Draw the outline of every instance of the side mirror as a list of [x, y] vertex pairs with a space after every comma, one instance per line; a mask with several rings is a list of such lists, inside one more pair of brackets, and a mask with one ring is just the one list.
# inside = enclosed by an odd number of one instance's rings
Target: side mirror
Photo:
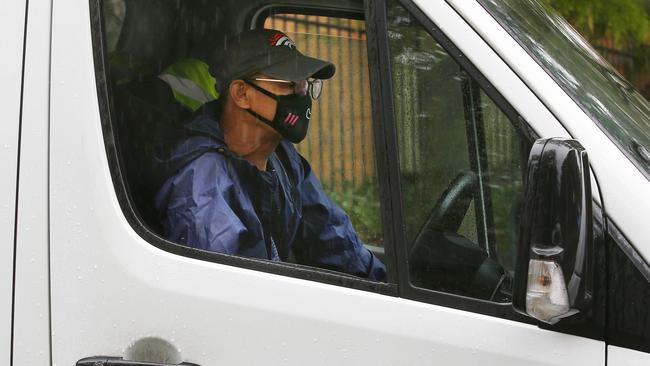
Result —
[[524, 207], [520, 231], [520, 248], [517, 258], [515, 278], [513, 289], [513, 306], [516, 311], [550, 324], [556, 323], [561, 319], [586, 310], [592, 302], [592, 269], [590, 257], [592, 241], [592, 200], [588, 159], [585, 149], [575, 140], [552, 138], [536, 140], [532, 148], [528, 160]]

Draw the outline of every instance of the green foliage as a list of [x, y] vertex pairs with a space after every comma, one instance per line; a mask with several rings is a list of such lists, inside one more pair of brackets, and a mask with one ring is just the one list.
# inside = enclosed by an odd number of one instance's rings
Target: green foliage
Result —
[[373, 180], [369, 180], [359, 184], [356, 188], [352, 181], [344, 181], [340, 190], [328, 192], [330, 197], [346, 212], [351, 219], [356, 231], [362, 240], [368, 244], [381, 246], [383, 241], [382, 226], [379, 195], [377, 183]]
[[[650, 70], [650, 0], [541, 0], [554, 8], [563, 16], [590, 42], [611, 62], [617, 67], [627, 79], [635, 83], [635, 87], [643, 93], [646, 98], [650, 98], [650, 85], [646, 81], [646, 76]], [[603, 40], [610, 40], [614, 42], [614, 50], [606, 50], [612, 46], [602, 46]], [[627, 62], [621, 62], [621, 58], [611, 59], [616, 52], [620, 52], [623, 57], [629, 57]]]
[[647, 17], [650, 10], [650, 1], [646, 0], [543, 0], [560, 12], [584, 36], [591, 41], [606, 37], [612, 38], [619, 47], [628, 47], [632, 44], [640, 44], [646, 42], [650, 35], [650, 22]]

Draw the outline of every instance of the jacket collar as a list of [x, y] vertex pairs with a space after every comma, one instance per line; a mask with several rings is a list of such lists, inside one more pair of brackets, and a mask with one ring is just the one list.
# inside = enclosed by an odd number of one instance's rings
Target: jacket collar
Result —
[[205, 104], [198, 109], [194, 114], [190, 122], [185, 125], [185, 129], [191, 132], [191, 134], [195, 134], [207, 136], [214, 140], [217, 148], [222, 147], [226, 147], [223, 131], [220, 129], [219, 119], [221, 112], [221, 103], [217, 100]]
[[[267, 180], [271, 179], [272, 173], [265, 171], [260, 171], [250, 162], [231, 153], [226, 145], [224, 135], [218, 120], [221, 114], [222, 108], [221, 103], [217, 100], [205, 104], [198, 109], [193, 115], [192, 119], [184, 127], [189, 131], [191, 135], [205, 137], [202, 139], [194, 139], [186, 140], [187, 145], [183, 146], [182, 150], [187, 152], [176, 156], [174, 166], [171, 171], [175, 171], [180, 167], [188, 163], [208, 150], [212, 150], [216, 149], [228, 156], [240, 166], [248, 171], [253, 172], [255, 176], [259, 176]], [[281, 163], [277, 160], [277, 156], [274, 151], [269, 157], [268, 161], [271, 169], [275, 169]], [[210, 140], [205, 140], [206, 136]]]

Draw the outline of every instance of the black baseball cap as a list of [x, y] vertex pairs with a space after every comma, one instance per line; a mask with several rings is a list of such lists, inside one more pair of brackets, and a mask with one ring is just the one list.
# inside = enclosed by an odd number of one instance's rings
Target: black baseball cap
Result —
[[306, 56], [298, 51], [294, 42], [285, 33], [271, 29], [255, 29], [245, 31], [237, 35], [226, 38], [221, 46], [217, 47], [212, 54], [209, 67], [210, 73], [217, 79], [217, 88], [220, 92], [226, 89], [231, 81], [250, 76], [256, 73], [262, 73], [274, 78], [285, 80], [303, 80], [308, 78], [329, 79], [335, 74], [335, 65], [330, 62]]

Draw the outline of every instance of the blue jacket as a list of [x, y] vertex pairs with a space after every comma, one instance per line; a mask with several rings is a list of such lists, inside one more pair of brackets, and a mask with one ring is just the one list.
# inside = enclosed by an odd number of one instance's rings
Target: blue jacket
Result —
[[228, 150], [217, 120], [215, 108], [203, 108], [185, 127], [191, 136], [177, 145], [170, 158], [163, 161], [167, 178], [156, 196], [156, 207], [160, 215], [165, 237], [169, 240], [196, 248], [234, 255], [281, 261], [286, 261], [292, 253], [298, 263], [342, 272], [378, 281], [385, 281], [386, 271], [384, 264], [363, 246], [345, 212], [329, 199], [309, 165], [290, 142], [283, 140], [274, 153], [269, 157], [267, 171], [260, 171], [248, 161], [238, 157]]

